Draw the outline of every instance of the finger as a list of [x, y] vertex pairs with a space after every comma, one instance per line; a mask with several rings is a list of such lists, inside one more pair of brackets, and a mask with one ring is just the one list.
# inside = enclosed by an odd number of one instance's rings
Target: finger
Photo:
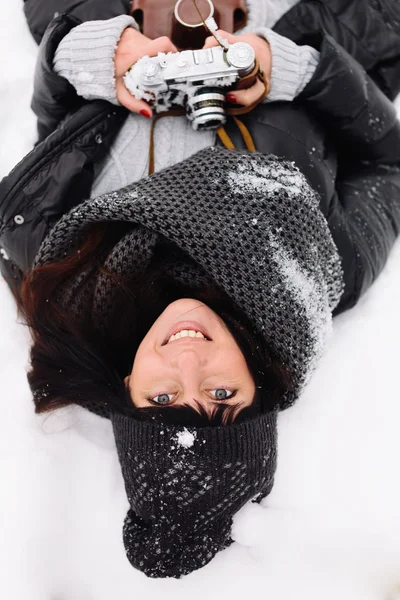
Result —
[[158, 52], [162, 52], [166, 53], [171, 52], [178, 52], [177, 48], [167, 36], [163, 36], [152, 40], [149, 44], [149, 49], [151, 49], [152, 55], [157, 55]]
[[238, 104], [245, 106], [249, 106], [254, 102], [261, 97], [264, 91], [264, 85], [259, 79], [255, 84], [249, 88], [244, 90], [234, 90], [229, 93], [228, 102]]
[[204, 44], [203, 49], [207, 49], [219, 45], [217, 40], [212, 36], [208, 37], [207, 37]]
[[122, 81], [118, 81], [116, 85], [117, 98], [121, 105], [122, 105], [132, 112], [140, 114], [144, 110], [150, 118], [152, 115], [152, 110], [148, 103], [143, 100], [139, 100], [134, 97], [128, 90], [125, 86]]
[[[223, 30], [218, 30], [216, 33], [223, 38], [227, 40], [229, 44], [230, 44], [234, 43], [238, 41], [235, 35], [229, 33]], [[219, 45], [219, 44], [215, 37], [214, 36], [210, 36], [206, 38], [205, 43], [203, 47], [205, 49]]]

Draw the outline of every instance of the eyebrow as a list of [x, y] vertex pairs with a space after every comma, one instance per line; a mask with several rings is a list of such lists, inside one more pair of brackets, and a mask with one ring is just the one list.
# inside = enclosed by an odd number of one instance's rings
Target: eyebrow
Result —
[[[232, 411], [242, 404], [245, 404], [246, 400], [239, 400], [238, 402], [230, 404], [227, 402], [229, 399], [228, 397], [225, 402], [224, 400], [221, 401], [216, 401], [210, 400], [210, 403], [215, 407], [223, 407], [228, 410], [231, 409]], [[203, 407], [202, 403], [195, 398], [192, 398], [192, 400], [197, 407], [201, 410], [207, 410]], [[187, 406], [192, 408], [192, 404], [187, 402], [183, 402], [182, 406]]]
[[[245, 404], [245, 402], [241, 401], [234, 404], [223, 403], [219, 402], [211, 401], [213, 405], [219, 409], [221, 413], [227, 413], [228, 416], [235, 412], [239, 407]], [[194, 397], [193, 400], [198, 409], [199, 414], [206, 413], [209, 418], [213, 416], [215, 411], [208, 412], [203, 406], [202, 404], [198, 402]], [[182, 405], [187, 407], [194, 408], [190, 404], [185, 403]]]

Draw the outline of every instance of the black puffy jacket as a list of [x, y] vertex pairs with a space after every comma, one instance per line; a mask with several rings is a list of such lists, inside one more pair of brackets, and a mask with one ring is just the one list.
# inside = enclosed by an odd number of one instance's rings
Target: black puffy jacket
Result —
[[[353, 306], [381, 271], [400, 228], [400, 127], [392, 101], [400, 90], [400, 4], [395, 0], [303, 0], [287, 13], [273, 29], [300, 44], [308, 44], [320, 51], [320, 63], [311, 81], [295, 102], [263, 104], [243, 118], [259, 151], [277, 155], [295, 162], [321, 196], [320, 206], [326, 218], [342, 259], [346, 288], [337, 312]], [[41, 42], [35, 78], [32, 106], [38, 117], [39, 143], [2, 181], [0, 187], [0, 268], [12, 287], [17, 290], [23, 273], [30, 268], [39, 246], [47, 232], [64, 213], [90, 195], [95, 163], [103, 158], [127, 115], [127, 110], [100, 101], [86, 102], [78, 97], [70, 84], [52, 70], [52, 60], [59, 41], [75, 26], [85, 20], [110, 18], [129, 11], [129, 0], [25, 0], [25, 11], [30, 28], [36, 40]], [[243, 146], [233, 123], [229, 122], [226, 129], [238, 147]]]

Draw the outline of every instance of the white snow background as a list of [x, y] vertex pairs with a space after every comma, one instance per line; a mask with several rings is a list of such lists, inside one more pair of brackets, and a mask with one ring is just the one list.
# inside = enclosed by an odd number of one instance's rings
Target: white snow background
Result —
[[[400, 437], [399, 351], [400, 329], [400, 247], [398, 243], [381, 277], [355, 309], [335, 320], [333, 337], [315, 376], [297, 405], [280, 416], [279, 463], [274, 492], [259, 505], [247, 504], [234, 520], [234, 544], [204, 568], [180, 580], [151, 580], [132, 568], [125, 556], [120, 529], [128, 506], [109, 422], [75, 407], [46, 417], [36, 417], [25, 377], [30, 339], [25, 328], [18, 323], [13, 301], [4, 282], [0, 282], [0, 597], [9, 600], [126, 600], [138, 598], [172, 600], [265, 598], [276, 600], [387, 600], [393, 587], [400, 582], [400, 488], [399, 479]], [[0, 43], [0, 174], [5, 175], [31, 148], [35, 140], [35, 119], [29, 108], [36, 49], [24, 21], [21, 2], [1, 2]]]

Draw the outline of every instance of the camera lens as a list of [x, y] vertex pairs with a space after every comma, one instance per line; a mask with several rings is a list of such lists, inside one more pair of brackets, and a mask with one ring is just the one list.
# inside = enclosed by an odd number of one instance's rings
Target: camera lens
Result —
[[226, 122], [226, 116], [224, 108], [225, 99], [225, 95], [219, 87], [200, 87], [192, 94], [189, 97], [186, 104], [187, 116], [192, 123], [193, 128], [197, 130], [214, 129], [222, 125]]

